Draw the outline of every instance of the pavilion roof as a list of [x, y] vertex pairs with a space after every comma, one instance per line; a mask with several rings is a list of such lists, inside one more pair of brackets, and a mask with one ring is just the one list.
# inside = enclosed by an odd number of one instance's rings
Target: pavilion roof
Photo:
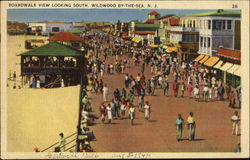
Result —
[[84, 55], [83, 52], [80, 51], [72, 48], [68, 46], [54, 42], [53, 42], [46, 44], [42, 46], [38, 47], [23, 53], [19, 54], [19, 56], [58, 56], [69, 57], [82, 56]]

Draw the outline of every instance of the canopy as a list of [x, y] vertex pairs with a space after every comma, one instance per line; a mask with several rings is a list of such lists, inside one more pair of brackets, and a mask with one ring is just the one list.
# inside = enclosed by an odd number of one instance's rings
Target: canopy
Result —
[[213, 68], [217, 69], [221, 68], [221, 66], [223, 63], [224, 62], [220, 60]]
[[165, 51], [168, 53], [177, 52], [178, 50], [178, 48], [176, 47], [168, 47]]
[[159, 46], [157, 45], [152, 43], [151, 45], [150, 43], [150, 47], [155, 48]]
[[239, 65], [239, 67], [234, 73], [234, 75], [236, 75], [240, 77], [241, 77], [241, 67]]
[[137, 42], [135, 43], [139, 43], [142, 39], [138, 37], [133, 37], [132, 41]]
[[60, 44], [56, 42], [52, 42], [47, 44], [33, 49], [23, 53], [18, 56], [57, 56], [70, 57], [79, 56], [83, 56], [83, 52], [80, 51], [75, 49], [71, 48], [68, 46], [61, 44]]
[[168, 47], [169, 46], [163, 45], [163, 49], [167, 49]]
[[208, 61], [209, 56], [206, 56], [205, 54], [204, 58], [199, 61], [199, 63], [202, 63], [200, 64], [204, 63], [207, 59]]
[[232, 67], [234, 65], [232, 63], [226, 62], [220, 69], [220, 70], [225, 71], [226, 71]]
[[240, 65], [234, 64], [231, 68], [226, 71], [229, 73], [234, 74], [235, 71], [238, 70], [239, 66], [240, 68]]
[[219, 60], [219, 57], [211, 57], [203, 64], [209, 67], [211, 67], [216, 64], [216, 62], [220, 61]]
[[205, 55], [200, 55], [193, 61], [197, 62], [203, 58], [204, 56]]

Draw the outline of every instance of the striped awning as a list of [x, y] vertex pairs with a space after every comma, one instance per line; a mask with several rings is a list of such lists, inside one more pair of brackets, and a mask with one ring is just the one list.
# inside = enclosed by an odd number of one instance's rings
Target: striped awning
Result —
[[213, 65], [213, 68], [218, 69], [220, 69], [222, 64], [223, 64], [223, 61], [220, 60], [214, 67]]
[[219, 60], [219, 57], [211, 57], [203, 64], [209, 67], [211, 67], [216, 64]]
[[239, 67], [233, 74], [237, 76], [241, 77], [241, 67], [239, 65]]
[[164, 44], [162, 48], [165, 49], [167, 49], [169, 47], [165, 45]]
[[205, 55], [200, 55], [193, 61], [197, 62], [203, 58], [204, 56]]
[[234, 74], [235, 71], [238, 70], [239, 66], [240, 68], [240, 65], [234, 64], [231, 68], [226, 71], [229, 73]]
[[159, 46], [157, 45], [152, 43], [151, 45], [150, 43], [150, 47], [155, 48]]
[[135, 37], [131, 40], [137, 43], [139, 43], [142, 39], [138, 37]]
[[198, 62], [201, 63], [201, 64], [205, 62], [209, 59], [209, 58], [210, 57], [205, 55], [204, 58], [203, 58]]
[[226, 62], [220, 69], [220, 70], [225, 71], [229, 70], [233, 65], [232, 63]]

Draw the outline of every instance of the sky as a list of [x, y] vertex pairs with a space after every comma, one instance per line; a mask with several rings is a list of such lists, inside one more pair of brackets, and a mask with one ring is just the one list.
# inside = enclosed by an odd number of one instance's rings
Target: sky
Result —
[[[119, 20], [123, 22], [127, 22], [131, 20], [140, 20], [142, 21], [146, 19], [148, 13], [154, 10], [144, 9], [8, 9], [7, 17], [8, 21], [28, 22], [51, 21], [77, 22], [109, 22], [114, 23]], [[169, 14], [180, 15], [196, 13], [199, 13], [215, 11], [217, 10], [191, 10], [161, 9], [156, 11], [162, 16]], [[239, 10], [234, 12], [240, 12]], [[229, 11], [231, 10], [226, 10]]]

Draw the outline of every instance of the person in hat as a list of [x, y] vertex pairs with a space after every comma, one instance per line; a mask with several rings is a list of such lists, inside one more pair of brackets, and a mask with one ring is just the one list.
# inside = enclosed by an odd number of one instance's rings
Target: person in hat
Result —
[[60, 141], [60, 145], [59, 146], [62, 152], [65, 152], [65, 148], [67, 147], [65, 147], [66, 141], [65, 137], [64, 139], [64, 135], [65, 134], [61, 133], [58, 135], [61, 137]]

